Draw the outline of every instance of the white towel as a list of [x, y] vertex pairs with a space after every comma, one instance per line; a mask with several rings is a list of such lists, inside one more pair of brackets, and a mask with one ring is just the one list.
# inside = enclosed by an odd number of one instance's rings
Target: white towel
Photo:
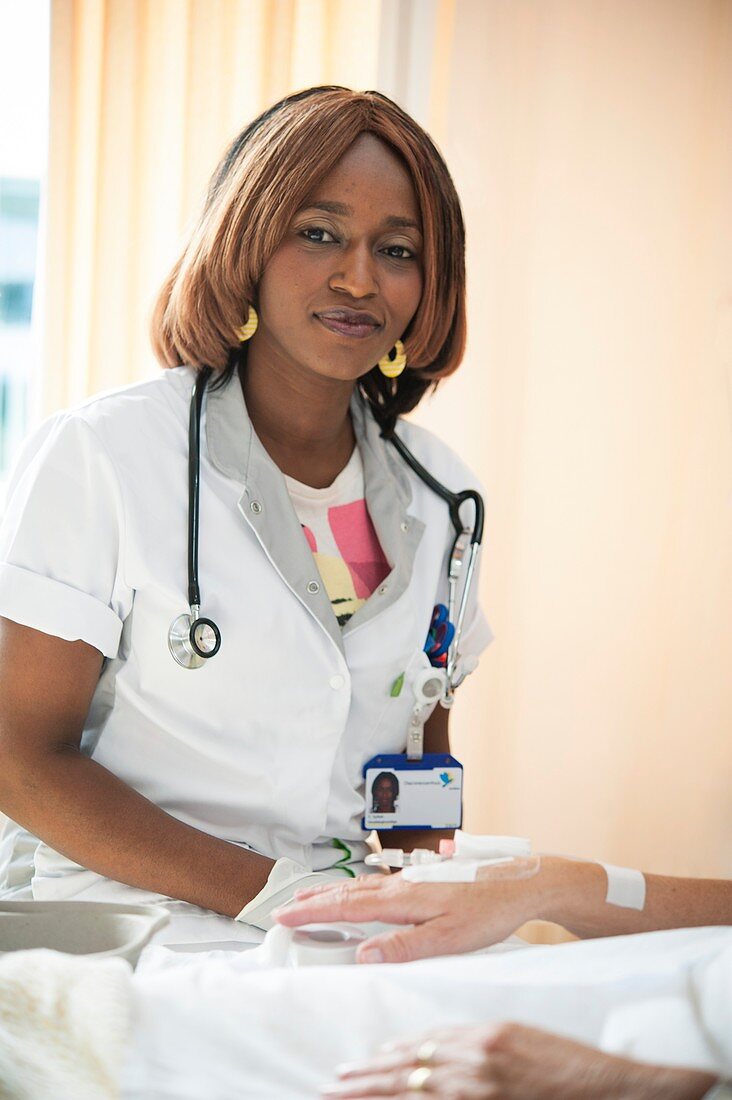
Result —
[[119, 958], [95, 960], [43, 949], [13, 952], [0, 956], [0, 1099], [7, 1100], [110, 1100], [118, 1096], [118, 1084], [125, 1048], [131, 1028], [131, 967]]

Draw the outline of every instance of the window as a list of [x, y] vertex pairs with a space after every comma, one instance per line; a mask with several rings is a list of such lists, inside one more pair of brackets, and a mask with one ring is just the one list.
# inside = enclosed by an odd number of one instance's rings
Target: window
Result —
[[38, 211], [40, 184], [38, 180], [5, 179], [0, 179], [0, 325], [31, 325], [32, 307], [36, 259]]
[[0, 0], [0, 509], [3, 505], [8, 475], [19, 446], [26, 433], [29, 391], [37, 359], [39, 317], [34, 294], [38, 264], [38, 234], [39, 214], [45, 186], [47, 154], [49, 42], [49, 0]]

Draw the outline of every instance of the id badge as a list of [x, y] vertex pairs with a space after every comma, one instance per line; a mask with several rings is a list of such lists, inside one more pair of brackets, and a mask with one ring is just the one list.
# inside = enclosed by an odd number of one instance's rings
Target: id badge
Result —
[[384, 754], [373, 757], [364, 766], [366, 810], [362, 823], [365, 830], [434, 829], [460, 828], [462, 824], [462, 792], [463, 766], [449, 754], [426, 753], [418, 760], [409, 760], [405, 754]]

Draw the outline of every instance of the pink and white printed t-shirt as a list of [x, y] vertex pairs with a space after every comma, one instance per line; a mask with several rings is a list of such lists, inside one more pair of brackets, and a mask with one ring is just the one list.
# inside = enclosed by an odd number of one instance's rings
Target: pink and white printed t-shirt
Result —
[[342, 628], [391, 571], [382, 549], [366, 505], [363, 466], [358, 446], [356, 446], [348, 463], [331, 485], [320, 489], [303, 484], [284, 474], [285, 482], [294, 508], [313, 555], [339, 624]]

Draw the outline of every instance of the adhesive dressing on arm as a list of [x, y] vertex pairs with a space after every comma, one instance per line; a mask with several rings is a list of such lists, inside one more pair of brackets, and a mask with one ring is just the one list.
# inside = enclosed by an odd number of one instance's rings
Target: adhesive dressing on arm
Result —
[[646, 880], [642, 872], [636, 870], [600, 863], [606, 873], [608, 882], [606, 898], [606, 903], [621, 907], [635, 909], [640, 911], [644, 909], [646, 896]]

